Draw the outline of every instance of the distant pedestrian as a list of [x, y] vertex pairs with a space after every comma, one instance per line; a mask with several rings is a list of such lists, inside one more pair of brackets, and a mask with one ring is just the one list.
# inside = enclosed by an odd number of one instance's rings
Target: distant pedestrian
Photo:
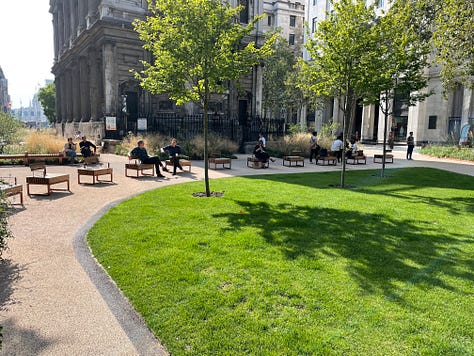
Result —
[[409, 132], [409, 136], [408, 136], [406, 141], [407, 143], [407, 160], [412, 160], [412, 155], [414, 148], [415, 144], [414, 141], [413, 132]]
[[314, 156], [315, 160], [319, 153], [320, 147], [318, 144], [317, 136], [317, 132], [315, 131], [313, 131], [309, 142], [310, 146], [310, 151], [309, 162], [312, 163], [312, 160]]

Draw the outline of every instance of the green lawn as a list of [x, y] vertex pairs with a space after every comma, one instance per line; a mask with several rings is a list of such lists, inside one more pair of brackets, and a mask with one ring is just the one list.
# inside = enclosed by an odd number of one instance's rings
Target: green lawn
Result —
[[89, 232], [88, 240], [95, 255], [144, 318], [149, 326], [173, 355], [391, 355], [473, 355], [474, 348], [474, 178], [432, 169], [387, 169], [387, 178], [379, 178], [379, 171], [350, 171], [346, 181], [353, 189], [342, 189], [330, 187], [339, 182], [339, 172], [243, 177], [210, 181], [212, 190], [225, 192], [221, 198], [197, 198], [191, 193], [203, 190], [203, 182], [170, 186], [135, 197], [110, 210]]

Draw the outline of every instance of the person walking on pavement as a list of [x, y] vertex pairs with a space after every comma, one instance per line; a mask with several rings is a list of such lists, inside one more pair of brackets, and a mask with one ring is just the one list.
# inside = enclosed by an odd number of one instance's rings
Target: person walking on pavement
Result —
[[407, 138], [407, 160], [412, 160], [412, 155], [414, 148], [415, 144], [414, 141], [413, 132], [409, 132], [409, 136]]

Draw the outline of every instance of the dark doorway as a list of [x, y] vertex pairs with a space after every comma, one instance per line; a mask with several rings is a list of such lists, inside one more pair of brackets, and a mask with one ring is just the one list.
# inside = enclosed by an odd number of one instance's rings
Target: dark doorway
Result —
[[380, 106], [378, 103], [375, 105], [374, 112], [374, 116], [373, 135], [373, 142], [377, 142], [378, 138], [378, 134], [379, 118]]

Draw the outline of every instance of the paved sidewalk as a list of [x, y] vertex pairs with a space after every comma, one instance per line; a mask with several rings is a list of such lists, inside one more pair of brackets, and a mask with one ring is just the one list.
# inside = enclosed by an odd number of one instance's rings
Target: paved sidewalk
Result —
[[[124, 177], [124, 164], [127, 158], [103, 154], [100, 160], [109, 162], [114, 170], [114, 184], [105, 183], [92, 186], [77, 184], [77, 166], [48, 166], [48, 172], [70, 173], [72, 193], [57, 192], [48, 197], [25, 197], [25, 208], [16, 208], [10, 219], [10, 226], [15, 238], [9, 241], [9, 249], [4, 255], [5, 261], [0, 264], [0, 324], [3, 328], [3, 349], [0, 353], [6, 355], [165, 355], [166, 351], [148, 330], [140, 318], [132, 309], [115, 286], [90, 255], [84, 236], [90, 226], [112, 205], [135, 194], [167, 185], [204, 179], [203, 162], [193, 162], [192, 173], [185, 173], [162, 180], [147, 177], [138, 179]], [[321, 172], [331, 170], [340, 170], [340, 166], [332, 167], [320, 167], [305, 161], [305, 167], [283, 167], [280, 160], [271, 164], [269, 169], [262, 170], [246, 168], [246, 155], [239, 155], [239, 160], [233, 160], [231, 170], [209, 170], [211, 179], [236, 175], [241, 176], [259, 174], [310, 172]], [[396, 148], [393, 153], [395, 157], [395, 164], [387, 164], [386, 169], [414, 166], [434, 167], [474, 176], [474, 164], [423, 157], [415, 153], [413, 162], [404, 159], [405, 152], [403, 148]], [[16, 166], [4, 167], [0, 168], [0, 176], [10, 175], [15, 176], [25, 185], [25, 176], [30, 173], [28, 167]], [[373, 147], [365, 146], [364, 151], [369, 156], [367, 165], [347, 166], [348, 171], [362, 169], [381, 168], [381, 164], [373, 164], [372, 155], [381, 151], [381, 146]]]

